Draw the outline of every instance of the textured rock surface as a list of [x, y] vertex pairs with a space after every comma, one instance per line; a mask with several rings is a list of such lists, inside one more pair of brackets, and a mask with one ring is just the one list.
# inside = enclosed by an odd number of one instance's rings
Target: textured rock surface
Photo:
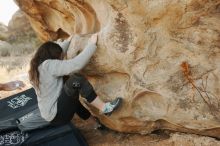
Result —
[[[98, 116], [103, 123], [114, 130], [128, 132], [149, 133], [154, 130], [159, 129], [163, 129], [207, 135], [220, 138], [220, 46], [220, 4], [219, 0], [134, 0], [127, 1], [119, 0], [108, 0], [104, 1], [100, 0], [16, 0], [19, 6], [27, 15], [34, 29], [38, 34], [42, 40], [54, 40], [58, 38], [64, 38], [71, 34], [87, 34], [99, 32], [98, 50], [84, 71], [89, 76], [99, 95], [105, 100], [110, 100], [117, 96], [121, 96], [125, 99], [122, 107], [110, 117], [99, 115], [97, 111], [89, 105], [90, 109]], [[78, 46], [85, 46], [87, 35], [83, 35]]]

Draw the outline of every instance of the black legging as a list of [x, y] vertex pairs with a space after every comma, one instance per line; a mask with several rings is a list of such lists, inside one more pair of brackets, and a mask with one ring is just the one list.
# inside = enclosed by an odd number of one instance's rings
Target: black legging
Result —
[[78, 75], [73, 75], [66, 81], [59, 97], [58, 96], [57, 109], [57, 113], [55, 117], [51, 122], [52, 125], [59, 125], [67, 123], [73, 118], [75, 111], [79, 117], [85, 120], [89, 118], [91, 114], [90, 113], [80, 102], [79, 99], [79, 94], [83, 97], [89, 102], [92, 102], [97, 96], [92, 86], [88, 81], [86, 78], [81, 75], [77, 74]]

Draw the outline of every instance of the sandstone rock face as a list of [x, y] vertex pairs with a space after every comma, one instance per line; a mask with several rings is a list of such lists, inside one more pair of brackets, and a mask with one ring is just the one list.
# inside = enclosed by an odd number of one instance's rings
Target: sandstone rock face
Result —
[[[79, 47], [84, 47], [89, 34], [99, 32], [98, 48], [96, 53], [84, 71], [88, 75], [98, 94], [105, 100], [110, 100], [115, 98], [115, 96], [120, 96], [124, 98], [123, 105], [115, 113], [108, 117], [99, 114], [91, 105], [87, 104], [91, 111], [108, 127], [118, 131], [128, 132], [149, 133], [158, 129], [165, 129], [211, 136], [220, 138], [220, 26], [220, 0], [214, 0], [132, 0], [126, 1], [118, 0], [16, 0], [18, 5], [27, 15], [34, 29], [43, 40], [54, 40], [60, 38], [64, 38], [71, 34], [77, 34], [81, 36], [78, 42]], [[71, 59], [71, 52], [69, 56]]]

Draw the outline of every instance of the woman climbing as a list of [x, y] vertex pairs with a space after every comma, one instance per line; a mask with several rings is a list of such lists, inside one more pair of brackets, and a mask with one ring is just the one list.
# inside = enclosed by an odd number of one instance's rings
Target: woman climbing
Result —
[[[94, 90], [92, 86], [86, 78], [78, 73], [88, 62], [96, 50], [97, 34], [93, 34], [89, 40], [87, 45], [83, 51], [78, 55], [72, 59], [67, 60], [63, 60], [64, 56], [69, 45], [72, 37], [61, 43], [47, 42], [41, 45], [35, 54], [31, 61], [30, 66], [29, 74], [30, 80], [37, 94], [38, 104], [42, 118], [49, 122], [53, 125], [57, 125], [64, 124], [70, 121], [73, 117], [74, 113], [76, 113], [83, 119], [88, 119], [90, 115], [89, 111], [80, 103], [79, 98], [79, 94], [83, 97], [90, 103], [97, 108], [104, 114], [109, 115], [121, 104], [122, 98], [115, 98], [115, 100], [106, 103], [101, 100]], [[75, 73], [72, 75], [64, 82], [63, 77], [71, 73]]]

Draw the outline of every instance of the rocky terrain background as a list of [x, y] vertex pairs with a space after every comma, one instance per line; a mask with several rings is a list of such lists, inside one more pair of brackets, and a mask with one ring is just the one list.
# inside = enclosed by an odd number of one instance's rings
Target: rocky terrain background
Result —
[[1, 57], [16, 56], [21, 56], [25, 54], [28, 55], [32, 53], [36, 48], [36, 46], [40, 44], [40, 42], [37, 37], [30, 24], [28, 20], [22, 11], [17, 11], [13, 16], [8, 25], [8, 26], [3, 25], [5, 24], [0, 23], [0, 52]]
[[[27, 76], [28, 65], [31, 57], [34, 51], [39, 46], [41, 42], [40, 41], [37, 37], [30, 24], [24, 13], [21, 11], [17, 11], [12, 17], [7, 27], [4, 24], [0, 23], [0, 81], [1, 83], [8, 82], [14, 80], [18, 80], [16, 79], [22, 80], [26, 83], [27, 87], [26, 88], [30, 87], [29, 86], [29, 82]], [[16, 91], [8, 92], [0, 91], [0, 97], [4, 97], [15, 93], [18, 92], [17, 89]]]

